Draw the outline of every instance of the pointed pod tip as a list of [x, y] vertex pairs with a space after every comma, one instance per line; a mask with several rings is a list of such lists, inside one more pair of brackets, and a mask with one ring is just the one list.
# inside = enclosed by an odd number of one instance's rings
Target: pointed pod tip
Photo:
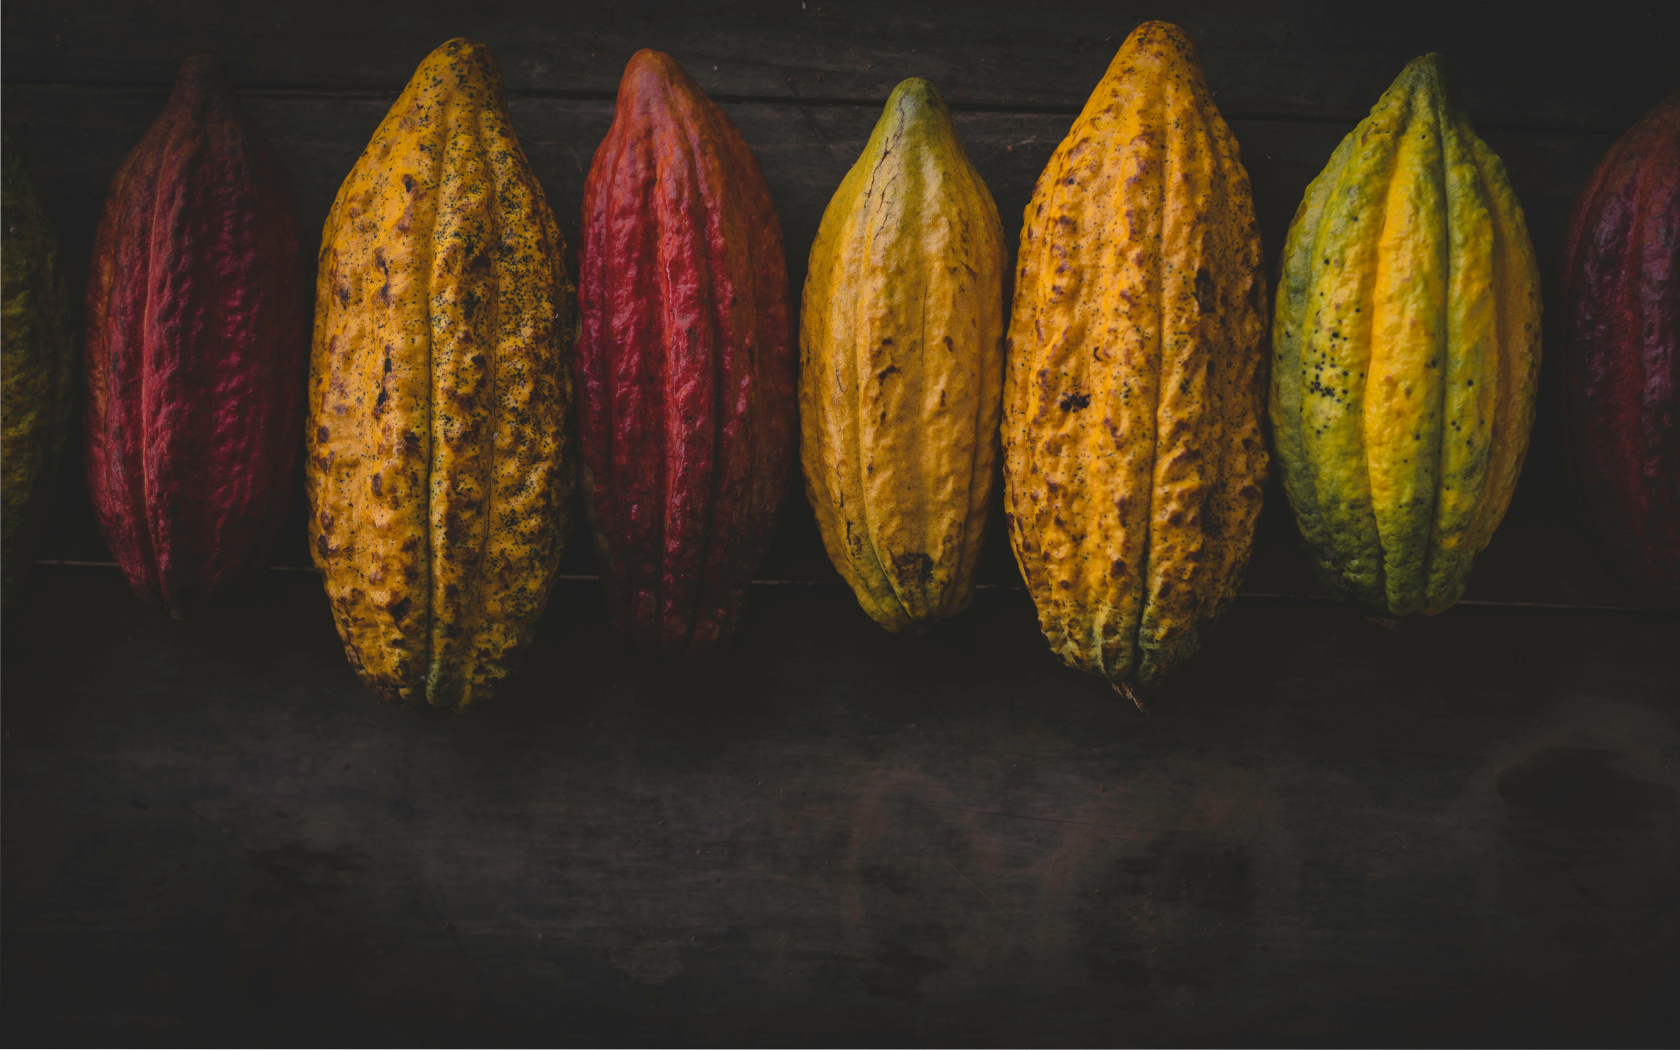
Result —
[[919, 77], [910, 77], [896, 85], [890, 96], [889, 101], [900, 98], [911, 99], [925, 104], [942, 103], [943, 99], [936, 86], [929, 81]]
[[1414, 95], [1427, 106], [1439, 107], [1459, 117], [1463, 117], [1449, 60], [1439, 52], [1431, 52], [1412, 59], [1395, 79], [1388, 91]]
[[493, 54], [490, 48], [482, 42], [465, 37], [454, 37], [435, 48], [433, 54], [447, 54], [457, 56], [472, 54], [481, 52]]
[[686, 71], [670, 54], [649, 48], [642, 48], [634, 53], [627, 63], [624, 75], [626, 80], [635, 75], [652, 75], [668, 79], [678, 76], [686, 76]]
[[934, 84], [922, 78], [912, 77], [901, 82], [894, 88], [885, 106], [885, 111], [889, 118], [896, 117], [900, 122], [913, 123], [932, 117], [949, 119], [949, 109], [942, 95]]
[[1132, 33], [1130, 38], [1139, 38], [1147, 36], [1164, 36], [1178, 38], [1188, 41], [1190, 37], [1186, 30], [1174, 23], [1160, 20], [1152, 20], [1141, 23]]
[[225, 67], [216, 56], [206, 53], [199, 53], [188, 56], [179, 67], [176, 83], [176, 90], [200, 91], [207, 90], [232, 90]]
[[619, 98], [642, 96], [667, 96], [675, 94], [684, 96], [705, 97], [705, 92], [680, 63], [668, 53], [643, 47], [633, 54], [626, 65], [619, 87]]
[[189, 76], [226, 76], [224, 64], [215, 55], [207, 53], [197, 53], [187, 57], [182, 63], [178, 72], [178, 78], [183, 78]]
[[1178, 25], [1162, 21], [1149, 21], [1141, 24], [1129, 34], [1112, 59], [1105, 78], [1124, 77], [1143, 69], [1158, 70], [1192, 68], [1199, 79], [1201, 67], [1199, 51], [1190, 34]]
[[1444, 91], [1449, 89], [1451, 81], [1451, 67], [1446, 57], [1438, 52], [1429, 52], [1410, 61], [1397, 79], [1426, 82]]
[[1121, 49], [1141, 47], [1151, 43], [1168, 43], [1199, 61], [1194, 41], [1188, 32], [1176, 24], [1164, 21], [1153, 20], [1142, 23], [1127, 37]]
[[[237, 110], [239, 105], [232, 83], [222, 62], [214, 55], [202, 53], [189, 56], [182, 63], [164, 112], [176, 114], [174, 119], [204, 120], [212, 112], [224, 112], [230, 108]], [[198, 114], [192, 117], [183, 117], [187, 113]]]
[[450, 66], [460, 64], [478, 67], [488, 72], [499, 82], [501, 78], [499, 62], [491, 48], [479, 41], [464, 37], [455, 37], [446, 41], [433, 50], [421, 63], [420, 69], [435, 65]]

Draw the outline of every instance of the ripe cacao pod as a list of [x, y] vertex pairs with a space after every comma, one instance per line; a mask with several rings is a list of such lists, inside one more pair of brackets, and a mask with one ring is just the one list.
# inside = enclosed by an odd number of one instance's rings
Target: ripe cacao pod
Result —
[[756, 159], [734, 125], [669, 55], [643, 49], [631, 58], [620, 82], [613, 124], [595, 155], [585, 186], [580, 253], [580, 327], [576, 353], [585, 490], [611, 622], [649, 657], [700, 659], [730, 639], [753, 574], [768, 546], [792, 454], [796, 409], [787, 280], [779, 222]]
[[302, 407], [307, 311], [296, 204], [286, 166], [241, 107], [218, 60], [201, 54], [186, 60], [165, 109], [113, 178], [95, 241], [87, 291], [85, 454], [87, 484], [103, 535], [137, 595], [179, 617], [194, 614], [250, 572], [260, 568], [285, 518], [292, 493]]
[[996, 467], [1003, 370], [1003, 274], [1008, 264], [1002, 228], [992, 197], [962, 148], [943, 98], [930, 82], [910, 78], [894, 90], [868, 144], [829, 204], [812, 247], [802, 309], [800, 391], [802, 456], [808, 495], [830, 558], [869, 615], [891, 631], [919, 628], [966, 608], [971, 599]]
[[1565, 456], [1582, 515], [1612, 571], [1626, 582], [1660, 593], [1680, 593], [1680, 337], [1680, 96], [1679, 92], [1658, 105], [1611, 147], [1577, 200], [1568, 225], [1560, 261], [1560, 353]]
[[45, 529], [58, 489], [58, 471], [74, 407], [75, 360], [67, 289], [58, 268], [58, 241], [24, 168], [22, 157], [8, 133], [3, 139], [4, 171], [0, 186], [0, 389], [0, 421], [3, 425], [3, 445], [0, 450], [0, 600], [8, 608]]
[[428, 55], [380, 125], [337, 196], [325, 224], [319, 263], [306, 440], [310, 538], [348, 657], [368, 689], [420, 713], [446, 714], [487, 699], [512, 670], [535, 629], [559, 567], [575, 473], [568, 422], [572, 390], [566, 356], [573, 326], [563, 237], [509, 122], [499, 64], [484, 44], [455, 38]]
[[1292, 223], [1284, 251], [1275, 314], [1271, 420], [1284, 483], [1311, 560], [1327, 587], [1383, 616], [1441, 612], [1459, 600], [1475, 555], [1485, 547], [1508, 506], [1531, 433], [1540, 349], [1540, 297], [1535, 257], [1519, 204], [1497, 156], [1482, 142], [1451, 94], [1442, 58], [1431, 53], [1410, 63], [1308, 188]]
[[1268, 463], [1260, 422], [1265, 378], [1266, 295], [1261, 243], [1240, 149], [1212, 101], [1191, 39], [1177, 26], [1150, 21], [1132, 32], [1043, 173], [1026, 210], [1009, 341], [1003, 436], [1008, 516], [1013, 549], [1053, 651], [1071, 666], [1121, 682], [1153, 685], [1195, 650], [1202, 628], [1232, 600], [1248, 561]]

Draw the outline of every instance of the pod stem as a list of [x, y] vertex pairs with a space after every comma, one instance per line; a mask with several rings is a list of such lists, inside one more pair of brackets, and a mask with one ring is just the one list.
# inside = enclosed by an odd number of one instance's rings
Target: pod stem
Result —
[[1136, 688], [1131, 682], [1110, 680], [1110, 685], [1118, 695], [1132, 702], [1141, 713], [1148, 717], [1150, 713], [1141, 691]]

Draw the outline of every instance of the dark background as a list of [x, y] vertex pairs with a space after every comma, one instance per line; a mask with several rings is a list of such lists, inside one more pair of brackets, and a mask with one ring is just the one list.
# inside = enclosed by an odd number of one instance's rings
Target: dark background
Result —
[[[891, 637], [867, 620], [830, 568], [796, 489], [734, 651], [703, 670], [679, 673], [638, 664], [606, 632], [587, 542], [576, 542], [523, 672], [488, 709], [434, 724], [377, 705], [347, 667], [303, 542], [301, 499], [269, 573], [207, 622], [178, 625], [139, 608], [97, 534], [73, 449], [55, 533], [4, 630], [3, 1019], [14, 1039], [145, 1042], [261, 1042], [1662, 1043], [1680, 1034], [1680, 683], [1676, 608], [1608, 578], [1575, 520], [1556, 451], [1556, 363], [1546, 361], [1535, 440], [1511, 510], [1454, 611], [1388, 631], [1327, 600], [1306, 571], [1280, 490], [1272, 486], [1244, 594], [1201, 655], [1154, 696], [1148, 717], [1048, 655], [1003, 539], [994, 529], [975, 607], [921, 639]], [[572, 244], [586, 168], [610, 121], [618, 73], [636, 47], [668, 49], [720, 101], [758, 154], [781, 215], [795, 290], [824, 207], [900, 78], [923, 75], [943, 89], [1013, 242], [1034, 180], [1125, 36], [1146, 17], [1178, 21], [1199, 41], [1208, 82], [1242, 146], [1272, 264], [1304, 187], [1409, 58], [1434, 49], [1452, 59], [1467, 110], [1509, 169], [1547, 275], [1574, 195], [1611, 141], [1680, 83], [1680, 33], [1672, 4], [1593, 4], [1567, 17], [1520, 4], [751, 2], [135, 4], [11, 0], [3, 8], [4, 110], [60, 235], [67, 279], [78, 294], [108, 179], [160, 110], [181, 58], [215, 52], [295, 178], [306, 242], [313, 243], [336, 189], [416, 64], [451, 35], [482, 39], [501, 57], [514, 125]]]

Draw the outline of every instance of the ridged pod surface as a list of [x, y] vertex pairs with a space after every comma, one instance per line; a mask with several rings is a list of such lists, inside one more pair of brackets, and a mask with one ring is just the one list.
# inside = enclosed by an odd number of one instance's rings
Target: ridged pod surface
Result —
[[701, 659], [731, 638], [748, 586], [768, 546], [791, 458], [797, 414], [787, 282], [780, 225], [757, 161], [734, 125], [669, 55], [644, 49], [631, 57], [620, 83], [613, 124], [596, 153], [585, 185], [580, 254], [580, 330], [576, 354], [585, 485], [610, 619], [648, 657]]
[[1578, 198], [1567, 228], [1560, 260], [1559, 333], [1565, 453], [1581, 513], [1612, 570], [1625, 581], [1658, 593], [1680, 593], [1680, 314], [1680, 93], [1659, 104], [1610, 148]]
[[1442, 612], [1460, 598], [1475, 555], [1486, 546], [1508, 506], [1532, 429], [1541, 332], [1538, 273], [1523, 214], [1500, 161], [1477, 135], [1451, 95], [1442, 59], [1434, 54], [1414, 60], [1336, 150], [1325, 170], [1311, 183], [1292, 223], [1283, 255], [1273, 332], [1271, 420], [1282, 477], [1308, 552], [1326, 586], [1384, 616]]
[[85, 464], [89, 491], [105, 539], [138, 596], [180, 617], [196, 613], [262, 564], [286, 517], [292, 494], [301, 423], [308, 320], [296, 203], [285, 165], [240, 105], [220, 63], [209, 55], [187, 58], [163, 112], [124, 162], [112, 181], [94, 246], [87, 289]]
[[337, 194], [324, 228], [319, 265], [307, 435], [311, 541], [346, 651], [365, 685], [386, 699], [425, 713], [447, 713], [484, 701], [513, 669], [545, 606], [561, 558], [575, 471], [567, 425], [572, 388], [566, 359], [573, 327], [564, 240], [508, 120], [499, 64], [483, 44], [454, 38], [425, 58]]
[[941, 95], [925, 80], [909, 79], [894, 90], [866, 147], [828, 206], [811, 252], [801, 317], [801, 390], [802, 456], [808, 494], [829, 556], [870, 616], [892, 631], [916, 628], [961, 611], [971, 602], [997, 458], [1003, 365], [1003, 275], [1008, 263], [1001, 224], [990, 193], [964, 152]]
[[0, 183], [0, 362], [0, 427], [3, 431], [0, 465], [0, 600], [7, 609], [37, 548], [57, 494], [58, 470], [75, 404], [75, 360], [68, 291], [58, 268], [58, 242], [12, 138], [4, 135], [4, 171]]
[[1072, 667], [1118, 680], [1153, 685], [1196, 649], [1200, 629], [1231, 601], [1246, 567], [1268, 465], [1260, 421], [1264, 393], [1266, 300], [1262, 250], [1247, 176], [1236, 143], [1212, 101], [1192, 41], [1176, 26], [1150, 21], [1131, 33], [1042, 175], [1027, 207], [1009, 336], [1003, 434], [1008, 513], [1013, 549], [1053, 651]]

